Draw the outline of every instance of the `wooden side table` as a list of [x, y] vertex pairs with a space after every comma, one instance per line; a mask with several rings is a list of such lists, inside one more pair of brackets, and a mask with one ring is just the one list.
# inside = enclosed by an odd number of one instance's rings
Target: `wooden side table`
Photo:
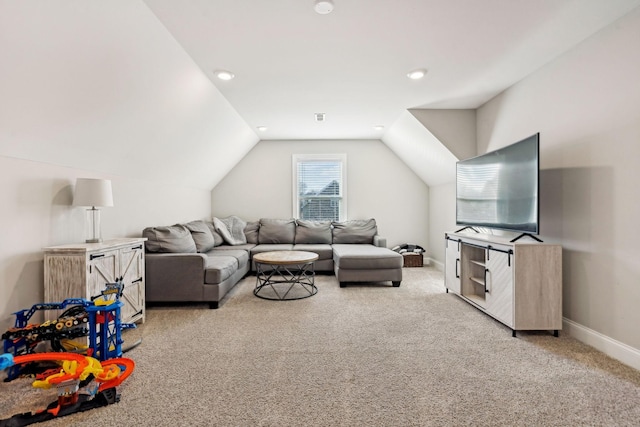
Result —
[[[44, 248], [44, 302], [60, 302], [68, 298], [82, 298], [89, 299], [100, 294], [106, 283], [112, 283], [121, 280], [125, 286], [121, 300], [124, 304], [121, 311], [121, 319], [122, 323], [145, 322], [145, 275], [144, 242], [147, 238], [119, 238], [96, 243], [85, 243], [54, 246]], [[45, 315], [55, 317], [61, 313], [48, 313]]]

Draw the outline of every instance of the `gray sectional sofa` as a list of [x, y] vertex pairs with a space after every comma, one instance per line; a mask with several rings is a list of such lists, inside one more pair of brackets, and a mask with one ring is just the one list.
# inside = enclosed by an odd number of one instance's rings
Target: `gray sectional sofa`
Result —
[[375, 219], [338, 222], [285, 219], [263, 219], [248, 223], [235, 216], [222, 219], [216, 218], [211, 221], [198, 221], [170, 226], [145, 228], [142, 235], [146, 238], [146, 299], [147, 303], [186, 302], [206, 302], [213, 308], [217, 308], [221, 300], [238, 281], [255, 268], [252, 258], [257, 253], [282, 250], [301, 250], [319, 254], [314, 266], [316, 272], [334, 272], [342, 288], [350, 282], [374, 282], [391, 281], [396, 288], [402, 281], [403, 255], [386, 248], [386, 239], [378, 235]]

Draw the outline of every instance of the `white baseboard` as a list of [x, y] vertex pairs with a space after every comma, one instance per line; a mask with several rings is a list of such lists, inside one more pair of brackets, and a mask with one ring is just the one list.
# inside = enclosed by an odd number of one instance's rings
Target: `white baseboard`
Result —
[[627, 345], [566, 318], [563, 318], [563, 331], [567, 333], [571, 336], [591, 346], [613, 358], [635, 369], [640, 370], [640, 350]]
[[428, 257], [426, 257], [425, 260], [425, 265], [433, 266], [435, 268], [440, 271], [444, 271], [444, 263], [435, 260], [435, 259]]
[[[623, 363], [637, 370], [640, 370], [640, 350], [623, 343], [582, 325], [571, 320], [563, 317], [563, 332], [590, 346]], [[437, 261], [432, 258], [425, 258], [427, 265], [431, 265], [440, 271], [444, 271], [444, 263]]]

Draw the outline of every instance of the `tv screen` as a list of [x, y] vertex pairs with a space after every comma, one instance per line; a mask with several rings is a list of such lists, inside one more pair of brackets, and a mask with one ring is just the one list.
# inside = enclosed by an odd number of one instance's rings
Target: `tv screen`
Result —
[[469, 159], [457, 162], [456, 169], [456, 221], [458, 225], [486, 227], [515, 231], [537, 235], [539, 231], [539, 133], [525, 139], [500, 149]]

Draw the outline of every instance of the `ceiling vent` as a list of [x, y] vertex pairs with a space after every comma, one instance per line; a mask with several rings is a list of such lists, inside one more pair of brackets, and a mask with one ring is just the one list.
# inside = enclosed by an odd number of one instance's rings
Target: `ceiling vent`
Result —
[[315, 113], [315, 121], [318, 122], [324, 122], [325, 120], [325, 113]]

